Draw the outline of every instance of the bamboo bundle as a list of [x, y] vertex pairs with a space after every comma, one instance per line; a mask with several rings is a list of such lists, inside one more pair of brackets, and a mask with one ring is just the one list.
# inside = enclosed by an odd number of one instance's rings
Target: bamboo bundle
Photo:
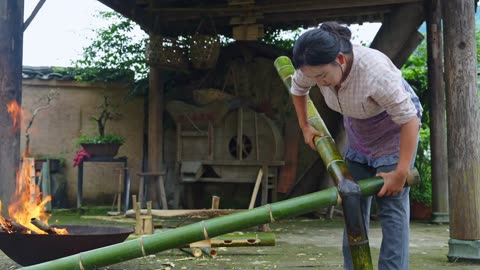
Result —
[[[310, 124], [317, 130], [323, 133], [323, 137], [316, 136], [314, 140], [317, 151], [321, 157], [330, 175], [338, 188], [341, 197], [348, 240], [354, 269], [363, 270], [373, 269], [367, 233], [364, 223], [360, 201], [361, 197], [360, 192], [360, 187], [354, 181], [347, 168], [344, 160], [337, 149], [334, 141], [322, 119], [309, 96], [307, 96], [307, 117]], [[289, 58], [284, 56], [276, 59], [274, 63], [276, 69], [288, 90], [291, 88], [291, 78], [295, 70]]]

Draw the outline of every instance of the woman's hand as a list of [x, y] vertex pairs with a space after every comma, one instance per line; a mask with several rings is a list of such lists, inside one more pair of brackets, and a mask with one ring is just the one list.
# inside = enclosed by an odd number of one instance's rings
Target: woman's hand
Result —
[[304, 142], [309, 145], [311, 149], [315, 151], [317, 150], [315, 146], [314, 139], [315, 136], [321, 137], [325, 135], [322, 132], [318, 131], [312, 126], [308, 124], [303, 127], [302, 128], [303, 138], [304, 136]]
[[386, 196], [395, 196], [400, 193], [403, 189], [408, 175], [408, 172], [401, 172], [396, 170], [391, 172], [385, 173], [379, 173], [375, 176], [380, 177], [384, 178], [384, 184], [380, 191], [378, 192], [377, 196], [381, 197]]

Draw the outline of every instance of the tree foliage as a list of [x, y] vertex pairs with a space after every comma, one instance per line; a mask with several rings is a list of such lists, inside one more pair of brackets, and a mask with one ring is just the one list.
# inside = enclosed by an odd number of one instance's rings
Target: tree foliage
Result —
[[82, 58], [73, 62], [74, 66], [74, 76], [76, 80], [85, 81], [116, 81], [135, 82], [135, 86], [140, 86], [145, 87], [145, 82], [148, 76], [149, 68], [146, 62], [144, 53], [145, 49], [146, 34], [137, 34], [141, 31], [134, 31], [138, 26], [132, 21], [115, 12], [100, 12], [98, 16], [110, 22], [107, 26], [94, 30], [96, 35], [92, 40], [91, 44], [83, 49]]

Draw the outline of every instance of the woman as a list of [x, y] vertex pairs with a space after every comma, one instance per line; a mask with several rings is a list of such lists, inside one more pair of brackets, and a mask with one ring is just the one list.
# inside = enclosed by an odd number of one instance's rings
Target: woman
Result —
[[[306, 32], [296, 41], [293, 51], [293, 63], [296, 70], [292, 80], [291, 91], [300, 126], [306, 143], [315, 150], [313, 138], [322, 135], [308, 123], [306, 109], [306, 96], [312, 86], [317, 85], [329, 107], [343, 115], [347, 140], [345, 152], [346, 165], [355, 180], [370, 178], [376, 175], [384, 179], [384, 185], [375, 198], [383, 235], [378, 265], [380, 269], [408, 269], [409, 221], [409, 188], [404, 188], [406, 178], [413, 163], [418, 139], [418, 132], [422, 110], [418, 98], [388, 57], [376, 50], [360, 46], [353, 46], [351, 42], [351, 30], [334, 22], [328, 22], [315, 29]], [[345, 269], [353, 269], [348, 243], [344, 235], [343, 249]], [[368, 228], [371, 202], [372, 197], [362, 199], [362, 207], [366, 228]]]

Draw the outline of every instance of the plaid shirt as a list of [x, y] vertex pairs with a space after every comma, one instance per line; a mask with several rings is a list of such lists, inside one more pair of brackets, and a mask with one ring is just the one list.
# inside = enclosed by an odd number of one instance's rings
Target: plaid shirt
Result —
[[[358, 45], [353, 47], [353, 53], [354, 57], [351, 70], [349, 74], [337, 92], [331, 87], [319, 87], [323, 95], [327, 105], [332, 109], [346, 116], [359, 119], [366, 119], [377, 115], [385, 111], [390, 115], [393, 121], [400, 125], [405, 123], [412, 119], [417, 114], [417, 110], [409, 95], [404, 89], [400, 70], [396, 68], [389, 58], [379, 51]], [[304, 76], [300, 70], [296, 70], [292, 80], [292, 84], [291, 93], [295, 95], [307, 95], [311, 87], [316, 84], [314, 80]]]
[[[422, 109], [418, 98], [406, 81], [402, 78], [401, 73], [393, 64], [388, 57], [376, 50], [355, 45], [353, 49], [354, 58], [350, 73], [337, 91], [330, 87], [319, 87], [328, 107], [344, 115], [344, 122], [347, 138], [345, 157], [356, 162], [365, 163], [371, 166], [376, 167], [398, 163], [400, 144], [400, 129], [402, 124], [406, 123], [416, 116], [421, 119]], [[300, 70], [296, 70], [292, 80], [291, 92], [295, 95], [307, 95], [312, 86], [316, 84], [314, 80], [304, 76]]]

